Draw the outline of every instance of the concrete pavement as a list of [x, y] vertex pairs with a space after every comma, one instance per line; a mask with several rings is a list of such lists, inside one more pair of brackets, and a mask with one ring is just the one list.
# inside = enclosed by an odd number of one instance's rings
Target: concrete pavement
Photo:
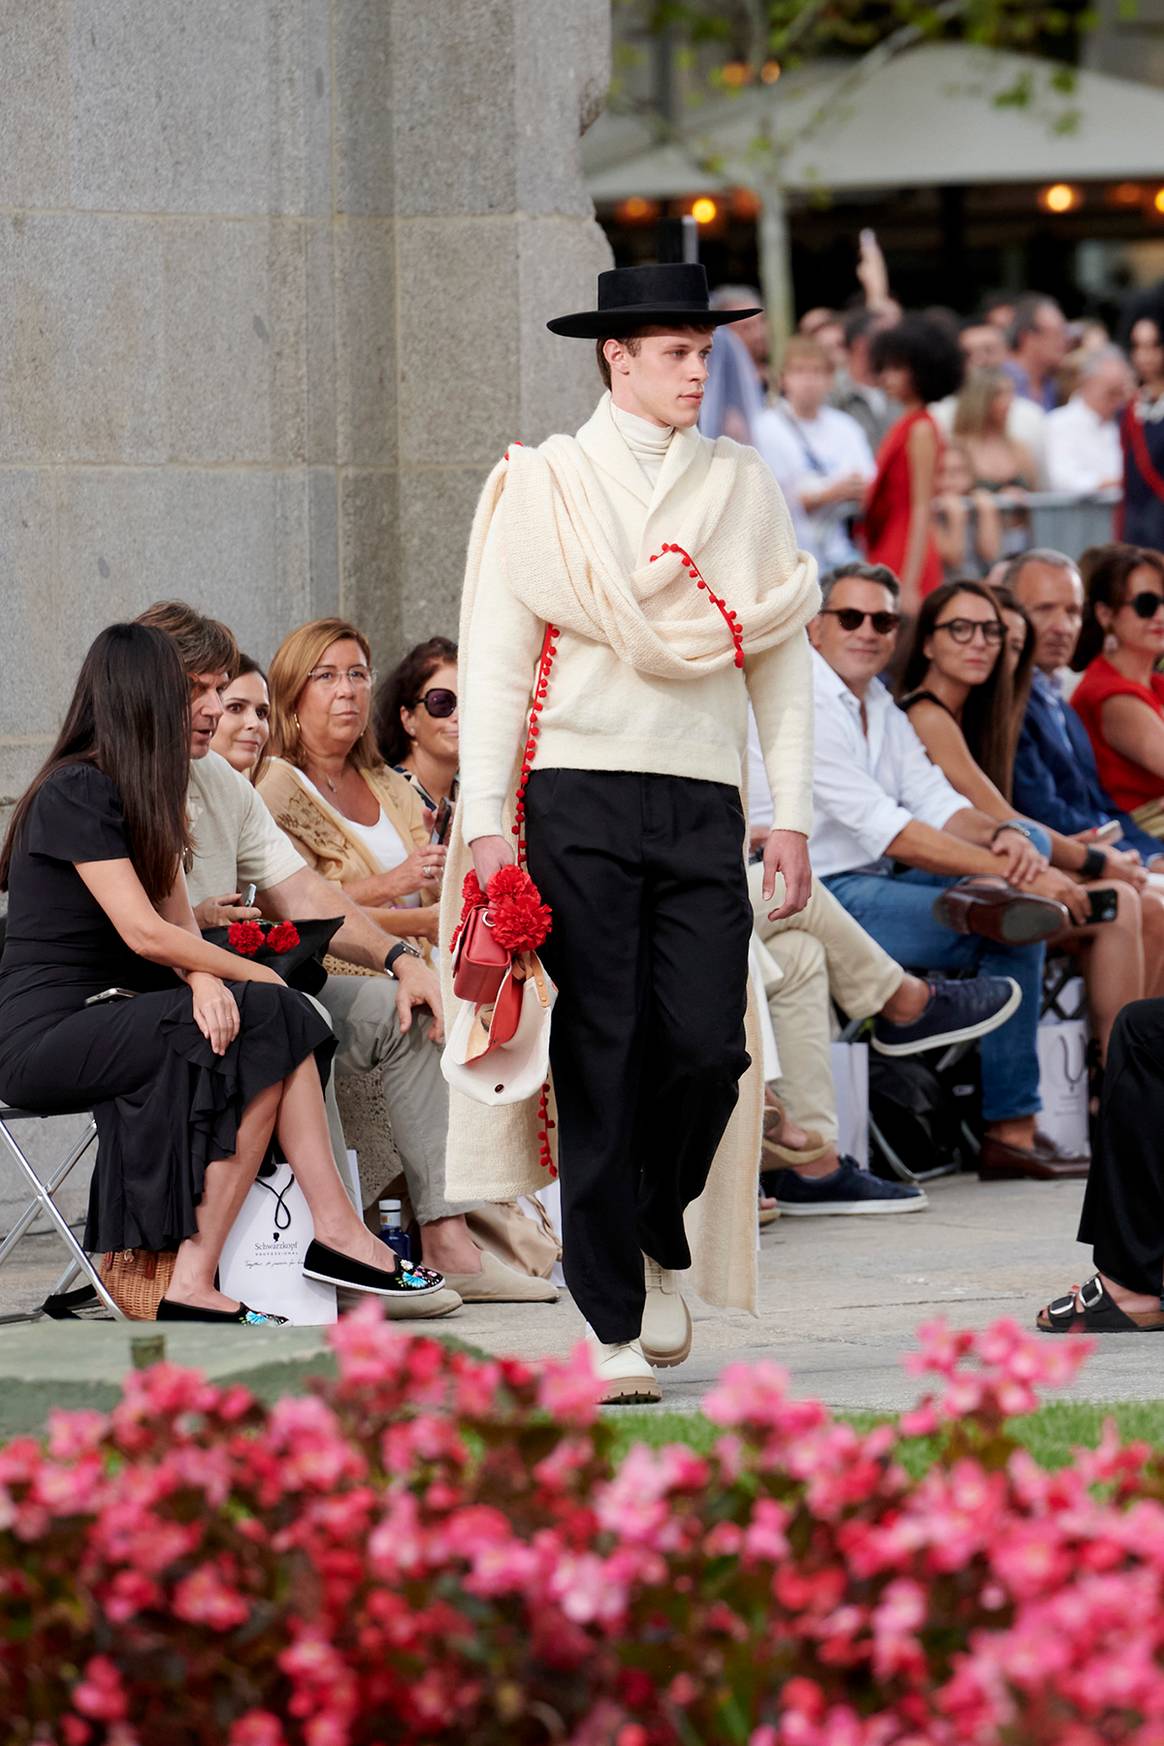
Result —
[[[954, 1325], [980, 1327], [1005, 1314], [1029, 1327], [1039, 1305], [1090, 1273], [1090, 1256], [1074, 1242], [1083, 1184], [1002, 1183], [985, 1187], [969, 1176], [933, 1183], [928, 1211], [917, 1216], [781, 1219], [762, 1234], [760, 1316], [718, 1314], [694, 1305], [697, 1326], [693, 1355], [685, 1365], [663, 1374], [665, 1403], [675, 1408], [694, 1409], [727, 1362], [772, 1357], [790, 1370], [796, 1391], [847, 1409], [893, 1410], [911, 1404], [917, 1388], [899, 1363], [919, 1322], [944, 1314]], [[0, 1392], [16, 1385], [115, 1382], [129, 1363], [129, 1341], [151, 1326], [40, 1322], [0, 1327]], [[302, 1361], [326, 1350], [325, 1329], [205, 1331], [194, 1326], [165, 1328], [167, 1356], [199, 1366], [218, 1377], [247, 1375], [276, 1363]], [[558, 1306], [472, 1306], [429, 1326], [481, 1347], [532, 1359], [565, 1350], [583, 1334], [581, 1318], [565, 1294]], [[1164, 1338], [1108, 1336], [1072, 1388], [1071, 1398], [1104, 1402], [1164, 1398]], [[53, 1283], [60, 1270], [60, 1248], [45, 1237], [27, 1241], [0, 1274], [0, 1312], [29, 1306]]]

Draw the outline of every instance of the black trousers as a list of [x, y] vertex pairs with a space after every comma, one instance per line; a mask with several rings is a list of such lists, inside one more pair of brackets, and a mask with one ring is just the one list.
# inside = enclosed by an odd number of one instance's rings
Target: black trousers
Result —
[[550, 769], [532, 774], [526, 796], [528, 869], [553, 911], [553, 929], [541, 956], [560, 990], [552, 1026], [551, 1059], [558, 1109], [565, 1276], [575, 1300], [600, 1340], [614, 1343], [639, 1337], [644, 1302], [643, 1253], [666, 1268], [683, 1269], [691, 1260], [683, 1225], [683, 1211], [702, 1191], [749, 1062], [744, 1033], [752, 914], [744, 865], [745, 820], [738, 791], [722, 784], [676, 777]]
[[1155, 1295], [1162, 1293], [1164, 1266], [1164, 999], [1147, 999], [1129, 1003], [1119, 1013], [1111, 1036], [1105, 1070], [1098, 1147], [1090, 1168], [1079, 1230], [1079, 1241], [1091, 1244], [1096, 1269], [1130, 1290]]

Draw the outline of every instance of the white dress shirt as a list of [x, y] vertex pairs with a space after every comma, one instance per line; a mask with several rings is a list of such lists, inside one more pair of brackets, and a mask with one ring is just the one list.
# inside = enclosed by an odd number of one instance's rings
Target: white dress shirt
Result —
[[1118, 422], [1114, 419], [1103, 419], [1076, 393], [1065, 405], [1050, 412], [1045, 418], [1046, 468], [1049, 487], [1053, 490], [1086, 494], [1117, 484], [1123, 476], [1123, 461]]
[[876, 466], [867, 436], [853, 417], [827, 404], [811, 419], [798, 418], [784, 400], [776, 406], [764, 409], [753, 420], [753, 444], [771, 468], [786, 498], [801, 547], [813, 554], [824, 569], [848, 560], [854, 550], [843, 523], [843, 511], [855, 509], [856, 504], [830, 504], [810, 512], [800, 496], [803, 489], [818, 489], [847, 474], [858, 474], [868, 482], [874, 477]]
[[878, 860], [908, 823], [915, 819], [938, 830], [969, 804], [930, 759], [908, 718], [879, 679], [870, 685], [865, 702], [868, 730], [863, 730], [860, 700], [814, 649], [812, 659], [815, 708], [814, 804], [815, 826], [809, 843], [813, 871], [820, 877], [847, 872]]

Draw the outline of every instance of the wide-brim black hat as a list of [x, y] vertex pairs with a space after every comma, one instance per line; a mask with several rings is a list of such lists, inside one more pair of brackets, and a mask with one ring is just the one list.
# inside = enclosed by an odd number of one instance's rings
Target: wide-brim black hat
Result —
[[546, 324], [551, 331], [567, 337], [596, 338], [617, 337], [640, 326], [680, 326], [719, 327], [762, 312], [757, 308], [723, 310], [711, 309], [705, 267], [698, 263], [653, 264], [608, 270], [598, 275], [598, 309], [552, 319]]

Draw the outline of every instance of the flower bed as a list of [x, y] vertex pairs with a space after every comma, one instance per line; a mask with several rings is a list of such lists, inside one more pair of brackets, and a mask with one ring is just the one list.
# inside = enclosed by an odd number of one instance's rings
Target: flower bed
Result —
[[[0, 1450], [0, 1713], [6, 1746], [571, 1746], [1083, 1746], [1164, 1746], [1164, 1462], [1144, 1445], [1120, 1447], [1113, 1433], [1069, 1469], [1049, 1475], [1013, 1444], [1005, 1420], [1035, 1406], [1035, 1384], [1068, 1379], [1088, 1349], [1082, 1341], [1036, 1343], [1005, 1322], [978, 1336], [928, 1326], [910, 1363], [937, 1383], [917, 1412], [863, 1434], [789, 1394], [776, 1366], [728, 1369], [706, 1407], [723, 1432], [706, 1458], [683, 1446], [632, 1450], [615, 1469], [584, 1359], [531, 1370], [403, 1335], [369, 1310], [337, 1326], [338, 1381], [265, 1410], [246, 1392], [164, 1364], [130, 1378], [113, 1412], [57, 1414], [45, 1442], [25, 1437]], [[900, 1451], [916, 1436], [932, 1438], [934, 1461], [919, 1481], [904, 1473]]]

